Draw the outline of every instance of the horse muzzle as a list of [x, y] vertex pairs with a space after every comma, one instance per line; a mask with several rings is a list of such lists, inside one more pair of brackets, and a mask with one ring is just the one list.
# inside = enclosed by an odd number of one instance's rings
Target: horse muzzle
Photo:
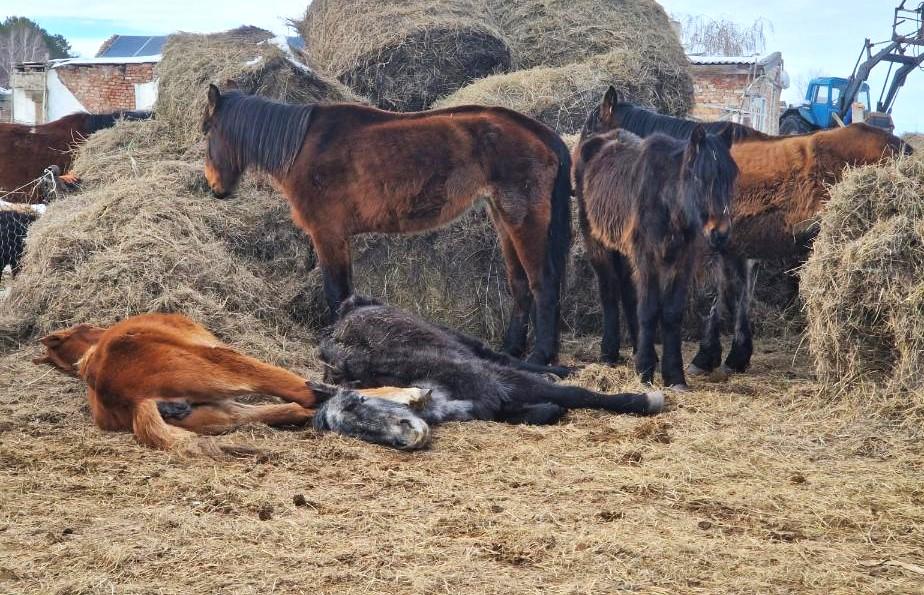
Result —
[[398, 428], [392, 444], [396, 448], [403, 450], [416, 450], [424, 448], [430, 443], [431, 437], [431, 431], [429, 425], [421, 418], [414, 416], [409, 416], [400, 420], [398, 424]]
[[707, 237], [710, 248], [720, 251], [726, 249], [730, 240], [730, 233], [727, 231], [724, 232], [714, 228], [709, 232]]

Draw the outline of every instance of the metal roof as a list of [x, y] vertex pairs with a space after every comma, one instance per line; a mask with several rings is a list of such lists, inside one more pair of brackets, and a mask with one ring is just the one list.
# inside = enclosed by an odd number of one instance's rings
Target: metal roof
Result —
[[162, 53], [163, 46], [167, 39], [167, 36], [137, 36], [115, 35], [101, 50], [96, 57], [101, 58], [121, 58], [158, 55]]
[[705, 65], [752, 65], [758, 63], [759, 56], [710, 56], [688, 55], [688, 59], [692, 64]]

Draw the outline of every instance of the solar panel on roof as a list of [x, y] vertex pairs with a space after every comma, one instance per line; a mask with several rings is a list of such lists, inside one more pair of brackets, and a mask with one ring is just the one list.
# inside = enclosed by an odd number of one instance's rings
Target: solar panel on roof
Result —
[[163, 46], [166, 40], [166, 36], [123, 36], [119, 35], [100, 57], [125, 57], [146, 56], [160, 54]]

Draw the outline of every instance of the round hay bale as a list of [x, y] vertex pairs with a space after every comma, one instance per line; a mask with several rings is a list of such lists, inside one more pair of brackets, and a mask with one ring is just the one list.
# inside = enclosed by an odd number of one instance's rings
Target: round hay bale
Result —
[[659, 4], [652, 0], [488, 0], [493, 17], [506, 36], [513, 52], [513, 64], [516, 69], [526, 69], [541, 66], [560, 66], [585, 60], [591, 57], [618, 49], [630, 48], [657, 57], [655, 62], [668, 64], [673, 68], [686, 65], [685, 53], [667, 15]]
[[579, 63], [555, 67], [538, 67], [506, 74], [495, 75], [475, 82], [438, 102], [434, 107], [447, 107], [470, 104], [503, 106], [534, 117], [564, 134], [572, 133], [580, 130], [589, 112], [598, 106], [608, 86], [613, 85], [632, 102], [653, 108], [660, 112], [677, 115], [685, 114], [692, 103], [692, 83], [685, 63], [658, 62], [656, 58], [634, 49], [617, 49]]
[[399, 111], [419, 111], [427, 108], [438, 98], [449, 94], [478, 78], [507, 70], [510, 65], [510, 50], [502, 34], [494, 27], [482, 0], [462, 0], [385, 2], [364, 0], [313, 0], [299, 28], [306, 42], [306, 53], [311, 63], [335, 77], [382, 108]]
[[919, 158], [905, 158], [892, 163], [853, 170], [833, 190], [811, 255], [802, 273], [800, 290], [806, 307], [809, 345], [815, 357], [818, 378], [829, 387], [854, 388], [869, 383], [881, 384], [893, 391], [905, 389], [918, 390], [917, 397], [909, 397], [905, 407], [924, 410], [924, 349], [924, 199], [924, 162]]
[[194, 143], [202, 137], [200, 126], [207, 100], [206, 92], [209, 84], [233, 80], [241, 90], [292, 103], [362, 101], [346, 87], [299, 62], [283, 38], [274, 38], [271, 32], [251, 27], [246, 27], [228, 32], [208, 35], [181, 33], [170, 36], [163, 50], [163, 57], [157, 68], [159, 82], [157, 103], [155, 109], [157, 118], [167, 123], [177, 143], [184, 147]]

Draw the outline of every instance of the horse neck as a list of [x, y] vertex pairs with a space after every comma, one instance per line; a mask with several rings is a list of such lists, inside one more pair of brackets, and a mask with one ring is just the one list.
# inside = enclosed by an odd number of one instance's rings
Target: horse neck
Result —
[[224, 127], [225, 138], [241, 171], [250, 167], [260, 170], [277, 179], [284, 177], [303, 147], [314, 110], [314, 104], [296, 105], [284, 105], [268, 103], [245, 106], [232, 116], [236, 119]]

